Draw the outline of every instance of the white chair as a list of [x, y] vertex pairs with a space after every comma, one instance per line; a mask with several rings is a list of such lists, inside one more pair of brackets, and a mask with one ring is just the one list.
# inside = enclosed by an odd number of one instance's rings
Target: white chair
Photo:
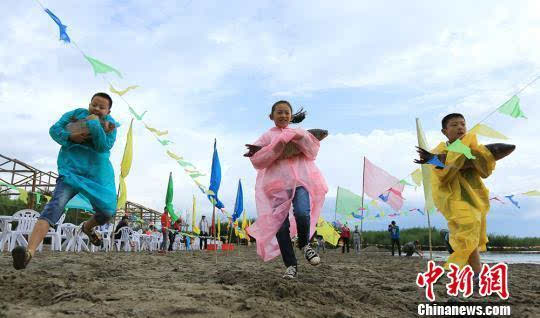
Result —
[[75, 250], [76, 248], [76, 243], [77, 245], [75, 234], [76, 225], [69, 223], [65, 223], [60, 226], [61, 232], [61, 237], [64, 238], [61, 248], [66, 251]]
[[107, 231], [101, 232], [103, 241], [103, 248], [105, 251], [109, 251], [110, 249], [111, 238], [112, 236], [113, 226], [109, 226]]
[[141, 245], [140, 250], [143, 251], [150, 251], [151, 249], [151, 242], [152, 238], [151, 235], [143, 234], [141, 234], [140, 239]]
[[140, 239], [142, 235], [142, 230], [138, 230], [140, 231], [131, 231], [130, 243], [134, 249], [134, 251], [136, 251], [140, 252], [141, 250], [141, 241]]
[[[55, 251], [61, 251], [62, 247], [62, 243], [61, 226], [62, 225], [64, 221], [66, 216], [64, 212], [56, 224], [56, 229], [52, 228], [49, 228], [49, 230], [47, 234], [46, 233], [46, 237], [51, 237], [51, 250]], [[42, 245], [41, 244], [40, 247], [40, 251], [42, 247]]]
[[153, 232], [151, 236], [152, 236], [151, 241], [151, 251], [154, 251], [159, 250], [161, 244], [162, 238], [162, 234], [157, 232]]
[[88, 247], [84, 240], [88, 240], [88, 238], [82, 231], [80, 227], [73, 224], [65, 224], [62, 226], [62, 230], [66, 237], [66, 239], [62, 245], [65, 251], [81, 252], [82, 250], [89, 251]]
[[[132, 232], [131, 228], [127, 227], [123, 227], [119, 230], [121, 235], [120, 239], [115, 239], [116, 247], [117, 247], [117, 251], [120, 251], [123, 242], [124, 244], [124, 249], [126, 252], [130, 252], [131, 250], [130, 240], [130, 236]], [[115, 232], [116, 235], [119, 232]]]
[[30, 235], [37, 220], [40, 215], [39, 213], [33, 210], [29, 209], [24, 209], [13, 214], [13, 217], [17, 219], [18, 224], [16, 229], [11, 232], [11, 239], [9, 251], [13, 250], [17, 244], [26, 247], [28, 244], [27, 239], [24, 237]]
[[6, 218], [7, 219], [2, 219], [0, 225], [1, 223], [0, 231], [1, 229], [0, 236], [0, 251], [1, 253], [4, 249], [4, 245], [5, 246], [9, 249], [11, 242], [11, 235], [12, 237], [11, 230], [11, 220]]

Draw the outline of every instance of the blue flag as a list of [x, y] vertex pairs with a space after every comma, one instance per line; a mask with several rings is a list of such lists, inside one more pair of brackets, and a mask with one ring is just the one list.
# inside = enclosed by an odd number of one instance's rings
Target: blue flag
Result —
[[353, 211], [351, 214], [354, 218], [362, 220], [364, 217], [364, 216], [357, 214], [356, 215]]
[[513, 200], [514, 195], [507, 195], [509, 196], [505, 196], [510, 202], [518, 208], [520, 208], [519, 203], [517, 201]]
[[66, 43], [70, 43], [70, 39], [66, 31], [67, 26], [62, 24], [61, 20], [54, 14], [48, 9], [45, 9], [45, 11], [58, 26], [59, 28], [60, 36], [60, 40], [65, 42]]
[[389, 192], [385, 195], [383, 194], [379, 195], [379, 197], [383, 202], [387, 202], [389, 198], [390, 193]]
[[234, 212], [232, 216], [232, 220], [233, 222], [237, 220], [241, 215], [242, 214], [244, 209], [243, 206], [243, 192], [241, 182], [241, 180], [239, 180], [237, 193], [235, 205]]
[[212, 161], [211, 174], [209, 190], [213, 193], [208, 194], [209, 199], [216, 208], [220, 209], [225, 208], [223, 204], [218, 198], [218, 191], [220, 186], [221, 180], [221, 168], [218, 154], [216, 146], [216, 139], [214, 145], [214, 149]]
[[439, 159], [436, 155], [427, 161], [428, 165], [429, 164], [435, 165], [436, 167], [445, 168], [445, 166]]

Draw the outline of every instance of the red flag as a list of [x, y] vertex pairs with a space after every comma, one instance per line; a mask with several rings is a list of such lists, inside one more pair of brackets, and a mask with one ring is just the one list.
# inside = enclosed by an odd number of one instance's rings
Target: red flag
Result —
[[376, 199], [383, 195], [385, 199], [383, 201], [389, 204], [395, 211], [399, 211], [403, 204], [403, 199], [401, 195], [404, 188], [404, 184], [401, 184], [399, 179], [392, 176], [384, 170], [374, 165], [365, 157], [364, 177], [365, 193], [369, 195], [371, 198]]

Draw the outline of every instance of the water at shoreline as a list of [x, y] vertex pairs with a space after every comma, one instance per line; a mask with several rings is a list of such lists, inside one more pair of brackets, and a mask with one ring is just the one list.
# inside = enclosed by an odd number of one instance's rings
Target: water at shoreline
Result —
[[[481, 258], [482, 262], [487, 263], [494, 263], [503, 262], [509, 264], [540, 264], [540, 252], [536, 251], [527, 251], [523, 252], [489, 252], [481, 253]], [[445, 260], [449, 256], [449, 252], [433, 251], [433, 256], [434, 260]], [[424, 258], [429, 258], [429, 251], [424, 251]]]

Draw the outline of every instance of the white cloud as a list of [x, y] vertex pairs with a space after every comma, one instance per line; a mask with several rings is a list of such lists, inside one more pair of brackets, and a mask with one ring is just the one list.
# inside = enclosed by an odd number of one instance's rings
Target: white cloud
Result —
[[[279, 96], [316, 98], [331, 89], [368, 87], [382, 95], [388, 87], [415, 92], [412, 96], [373, 104], [355, 100], [339, 109], [343, 116], [358, 117], [363, 121], [380, 123], [380, 128], [367, 133], [333, 133], [323, 142], [317, 162], [329, 184], [328, 202], [332, 201], [338, 184], [357, 192], [361, 190], [362, 155], [400, 178], [413, 170], [415, 136], [413, 122], [410, 130], [395, 130], [386, 118], [415, 115], [422, 118], [432, 145], [443, 138], [437, 130], [440, 118], [449, 111], [463, 111], [470, 124], [480, 119], [540, 70], [539, 45], [535, 40], [540, 34], [540, 10], [538, 2], [520, 2], [519, 6], [503, 2], [432, 4], [409, 2], [402, 4], [352, 2], [340, 5], [327, 2], [261, 2], [238, 5], [189, 2], [180, 7], [176, 1], [115, 2], [102, 0], [70, 7], [60, 1], [45, 2], [68, 26], [69, 34], [85, 52], [121, 70], [125, 79], [108, 76], [118, 89], [134, 84], [142, 86], [125, 96], [136, 109], [149, 111], [145, 118], [151, 126], [171, 131], [169, 138], [177, 142], [169, 148], [196, 164], [202, 170], [209, 171], [213, 139], [217, 136], [223, 170], [222, 198], [229, 205], [233, 205], [238, 177], [242, 178], [248, 212], [254, 216], [253, 192], [255, 173], [248, 160], [242, 157], [244, 143], [255, 140], [268, 126], [247, 132], [232, 109], [228, 118], [219, 118], [226, 98], [234, 97], [238, 102], [238, 112], [260, 112], [260, 108], [246, 107], [241, 96], [251, 92], [230, 83], [230, 77], [238, 72], [256, 74], [260, 80], [250, 80], [247, 90], [259, 90], [257, 98], [265, 101]], [[21, 3], [9, 3], [10, 15], [0, 22], [0, 66], [0, 132], [9, 143], [2, 144], [2, 153], [30, 163], [44, 170], [54, 170], [58, 148], [48, 136], [48, 127], [64, 112], [76, 105], [84, 106], [93, 92], [108, 89], [100, 77], [94, 77], [88, 64], [74, 48], [58, 41], [57, 27], [39, 7]], [[540, 174], [537, 123], [540, 118], [537, 84], [525, 91], [521, 98], [528, 120], [515, 120], [496, 113], [488, 120], [488, 124], [511, 137], [518, 147], [512, 156], [499, 162], [497, 171], [486, 183], [494, 192], [502, 194], [539, 188], [537, 179]], [[192, 195], [197, 193], [202, 211], [208, 212], [210, 207], [187, 176], [164, 153], [164, 149], [136, 122], [134, 164], [128, 180], [129, 197], [136, 201], [161, 211], [169, 171], [174, 171], [177, 206], [190, 208]], [[116, 98], [112, 115], [123, 123], [112, 157], [113, 165], [119, 166], [129, 119], [126, 106]], [[536, 220], [539, 212], [532, 208], [521, 212], [515, 217]], [[421, 203], [422, 194], [408, 189], [409, 204]], [[258, 117], [252, 121], [269, 124]], [[421, 225], [424, 220], [410, 217]], [[0, 7], [8, 11], [4, 1]], [[339, 128], [339, 123], [327, 123]], [[331, 214], [331, 202], [326, 214]]]

